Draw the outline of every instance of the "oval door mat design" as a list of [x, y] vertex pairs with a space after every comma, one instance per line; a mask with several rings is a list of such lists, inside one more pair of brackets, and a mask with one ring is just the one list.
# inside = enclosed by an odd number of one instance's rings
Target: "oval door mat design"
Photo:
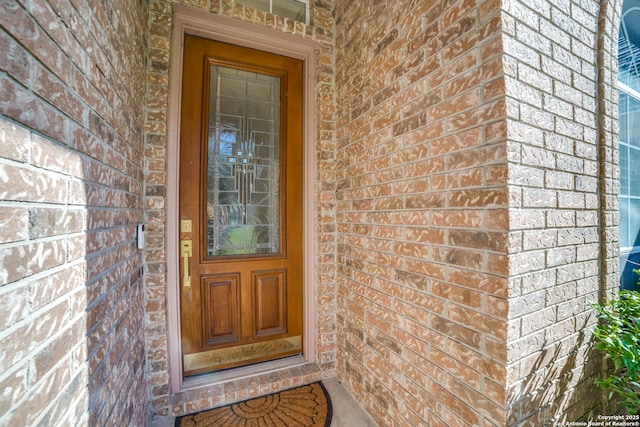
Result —
[[240, 426], [291, 427], [308, 426], [329, 427], [332, 416], [332, 408], [330, 398], [325, 388], [320, 382], [307, 385], [225, 406], [176, 418], [176, 427], [191, 427], [218, 426], [231, 427]]

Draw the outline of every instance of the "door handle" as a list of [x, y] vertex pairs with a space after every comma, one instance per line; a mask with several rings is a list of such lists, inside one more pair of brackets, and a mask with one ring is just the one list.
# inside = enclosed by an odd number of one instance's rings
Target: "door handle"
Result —
[[180, 241], [180, 248], [181, 256], [183, 259], [183, 287], [188, 291], [191, 287], [191, 277], [189, 273], [189, 259], [192, 255], [192, 239], [185, 239]]

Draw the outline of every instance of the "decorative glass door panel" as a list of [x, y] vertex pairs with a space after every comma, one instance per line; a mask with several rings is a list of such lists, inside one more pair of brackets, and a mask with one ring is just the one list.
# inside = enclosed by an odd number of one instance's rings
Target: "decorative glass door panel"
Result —
[[280, 179], [280, 77], [273, 76], [215, 65], [210, 65], [210, 89], [208, 135], [207, 210], [208, 256], [250, 254], [279, 253], [280, 219], [279, 201]]
[[180, 159], [180, 299], [183, 373], [189, 375], [220, 370], [302, 353], [302, 64], [299, 60], [191, 36], [185, 36], [181, 114]]

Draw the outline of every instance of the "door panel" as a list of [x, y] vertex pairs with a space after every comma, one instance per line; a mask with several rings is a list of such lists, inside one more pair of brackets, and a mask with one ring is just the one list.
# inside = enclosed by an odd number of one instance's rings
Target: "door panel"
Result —
[[184, 373], [189, 375], [302, 353], [302, 64], [299, 60], [191, 36], [185, 36], [181, 117], [180, 177], [181, 261], [181, 320]]
[[255, 324], [254, 329], [256, 337], [262, 337], [281, 334], [286, 332], [287, 327], [286, 292], [286, 270], [278, 270], [267, 272], [260, 272], [252, 274], [254, 278]]
[[202, 283], [202, 296], [203, 329], [205, 346], [213, 346], [221, 344], [237, 343], [241, 340], [240, 331], [240, 297], [239, 299], [240, 291], [239, 287], [241, 275], [237, 274], [208, 277], [204, 277]]

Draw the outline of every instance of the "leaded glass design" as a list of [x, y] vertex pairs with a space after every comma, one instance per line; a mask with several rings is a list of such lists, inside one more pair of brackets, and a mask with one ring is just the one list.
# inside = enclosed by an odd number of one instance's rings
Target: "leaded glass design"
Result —
[[208, 130], [207, 177], [207, 220], [208, 256], [228, 255], [278, 253], [280, 249], [280, 216], [279, 199], [280, 175], [280, 77], [272, 76], [215, 65], [211, 65]]

